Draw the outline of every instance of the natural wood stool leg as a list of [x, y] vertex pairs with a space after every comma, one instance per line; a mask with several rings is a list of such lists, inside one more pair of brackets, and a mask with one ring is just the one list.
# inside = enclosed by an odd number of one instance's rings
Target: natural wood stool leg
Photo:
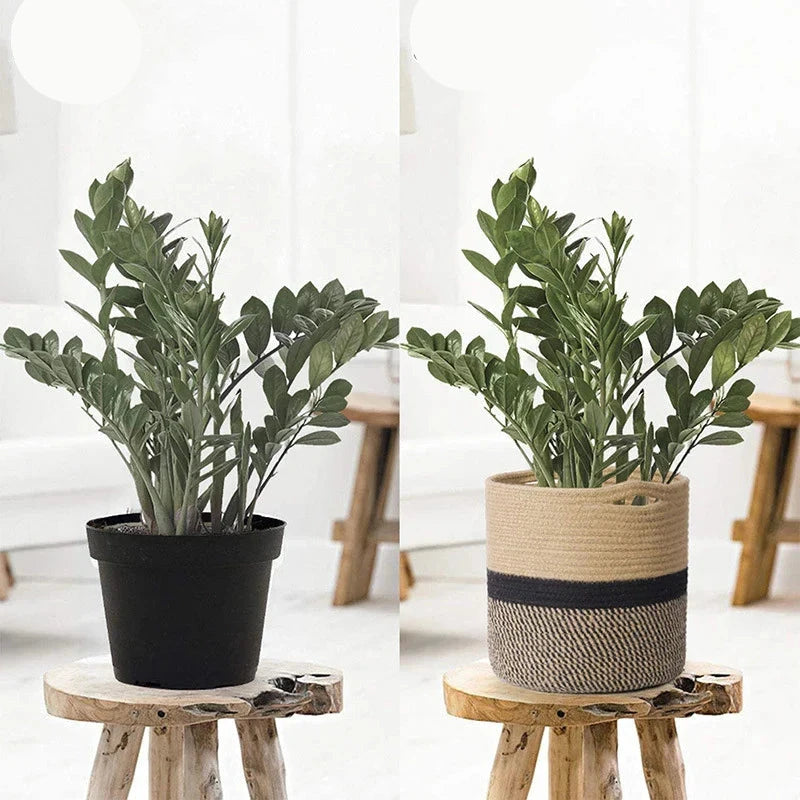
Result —
[[733, 600], [733, 605], [744, 605], [763, 599], [768, 594], [777, 547], [775, 533], [783, 519], [792, 477], [792, 471], [797, 449], [797, 429], [765, 425], [747, 518], [743, 521], [735, 523], [735, 530], [741, 534], [742, 548]]
[[527, 798], [533, 777], [544, 729], [539, 726], [507, 725], [503, 727], [492, 770], [487, 798], [491, 800], [523, 800]]
[[366, 424], [348, 517], [345, 521], [345, 532], [333, 605], [343, 605], [364, 599], [368, 593], [378, 544], [370, 538], [370, 531], [374, 522], [382, 517], [393, 465], [387, 463], [396, 445], [396, 430]]
[[96, 754], [86, 800], [124, 800], [128, 797], [145, 728], [131, 726], [108, 724], [103, 727]]
[[188, 800], [222, 800], [223, 795], [220, 780], [218, 760], [218, 734], [216, 721], [187, 726], [185, 730], [184, 761], [184, 771], [185, 795]]
[[582, 800], [583, 795], [584, 775], [583, 755], [584, 751], [584, 728], [571, 726], [550, 729], [549, 742], [549, 792], [550, 800]]
[[235, 720], [239, 737], [244, 772], [251, 800], [286, 800], [285, 768], [275, 722], [272, 718]]
[[651, 800], [686, 800], [685, 777], [684, 765], [678, 740], [674, 719], [635, 720], [640, 743], [642, 761], [646, 782]]
[[184, 728], [179, 726], [153, 727], [150, 732], [149, 753], [149, 800], [184, 800]]
[[7, 599], [10, 589], [14, 585], [15, 581], [8, 553], [4, 551], [0, 551], [0, 601]]
[[617, 759], [617, 723], [615, 721], [586, 726], [584, 730], [584, 800], [621, 800], [622, 796]]
[[400, 587], [399, 596], [401, 601], [405, 601], [409, 595], [410, 589], [415, 585], [415, 578], [408, 554], [404, 551], [400, 551], [400, 563], [399, 567], [400, 581]]

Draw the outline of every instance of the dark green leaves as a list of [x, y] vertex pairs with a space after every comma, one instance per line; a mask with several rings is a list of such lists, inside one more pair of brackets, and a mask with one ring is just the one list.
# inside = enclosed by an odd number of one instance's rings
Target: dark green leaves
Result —
[[252, 296], [242, 307], [241, 312], [242, 317], [249, 316], [253, 318], [250, 324], [244, 332], [244, 338], [251, 353], [255, 356], [259, 356], [266, 350], [269, 343], [271, 332], [271, 314], [268, 306], [262, 300]]
[[660, 357], [668, 352], [673, 339], [674, 321], [672, 309], [664, 300], [656, 296], [644, 308], [644, 314], [655, 316], [655, 320], [647, 331], [647, 337], [652, 350]]

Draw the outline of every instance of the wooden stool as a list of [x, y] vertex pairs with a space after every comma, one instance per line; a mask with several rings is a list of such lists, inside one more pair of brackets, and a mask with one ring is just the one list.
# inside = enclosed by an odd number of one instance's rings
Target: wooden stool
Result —
[[332, 539], [343, 543], [333, 605], [346, 605], [366, 598], [369, 591], [378, 544], [382, 542], [399, 543], [399, 522], [384, 520], [385, 508], [397, 456], [399, 417], [399, 405], [389, 397], [365, 394], [351, 394], [343, 414], [351, 421], [364, 423], [365, 428], [348, 518], [334, 522]]
[[759, 458], [747, 518], [733, 523], [732, 539], [743, 543], [739, 564], [737, 579], [732, 601], [733, 605], [745, 605], [763, 599], [768, 595], [778, 542], [800, 542], [800, 520], [786, 520], [784, 516], [797, 450], [797, 432], [800, 425], [800, 405], [788, 398], [765, 394], [755, 394], [746, 413], [755, 421], [764, 423]]
[[104, 723], [88, 789], [88, 800], [125, 800], [128, 796], [145, 727], [149, 729], [149, 796], [151, 800], [222, 800], [217, 753], [217, 720], [234, 718], [239, 736], [244, 771], [251, 800], [286, 800], [284, 765], [274, 718], [300, 714], [316, 715], [340, 712], [342, 705], [342, 677], [340, 672], [316, 665], [263, 662], [254, 681], [245, 685], [209, 690], [170, 690], [142, 688], [117, 682], [108, 658], [96, 658], [79, 661], [50, 671], [44, 677], [45, 704], [49, 714], [67, 719]]
[[0, 551], [0, 602], [8, 598], [10, 590], [13, 586], [15, 581], [8, 553], [4, 551]]
[[599, 695], [568, 695], [546, 694], [516, 687], [495, 677], [486, 660], [447, 673], [444, 677], [444, 695], [448, 713], [458, 717], [504, 724], [490, 778], [488, 800], [524, 800], [528, 795], [544, 730], [549, 727], [549, 775], [551, 800], [618, 800], [622, 797], [617, 766], [617, 720], [631, 718], [635, 721], [641, 748], [642, 762], [651, 800], [686, 800], [683, 765], [674, 719], [695, 714], [715, 715], [739, 712], [742, 704], [742, 678], [739, 672], [714, 665], [690, 663], [675, 683], [634, 693]]

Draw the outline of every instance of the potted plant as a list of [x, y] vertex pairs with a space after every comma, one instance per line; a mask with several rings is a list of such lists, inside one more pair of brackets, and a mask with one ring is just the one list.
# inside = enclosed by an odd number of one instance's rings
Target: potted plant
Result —
[[[480, 336], [466, 343], [456, 330], [447, 335], [411, 328], [404, 348], [425, 361], [433, 378], [473, 392], [517, 447], [528, 470], [493, 476], [486, 483], [489, 655], [495, 674], [510, 682], [542, 691], [575, 693], [628, 691], [667, 683], [683, 671], [685, 650], [688, 513], [688, 483], [679, 472], [688, 455], [700, 445], [731, 445], [740, 442], [753, 383], [736, 375], [760, 353], [789, 344], [800, 335], [800, 321], [762, 290], [749, 291], [739, 279], [722, 290], [713, 282], [698, 292], [686, 287], [673, 307], [658, 296], [645, 305], [643, 317], [626, 322], [626, 296], [619, 287], [620, 266], [632, 240], [628, 220], [616, 213], [602, 223], [602, 240], [591, 239], [572, 214], [560, 215], [539, 204], [531, 194], [537, 173], [529, 160], [492, 188], [493, 215], [479, 210], [477, 222], [497, 253], [491, 258], [466, 249], [465, 257], [500, 293], [497, 312], [472, 304], [502, 335], [503, 350], [492, 354]], [[644, 382], [663, 377], [672, 412], [660, 426], [647, 419]]]
[[[8, 328], [2, 346], [8, 355], [22, 359], [31, 378], [77, 396], [84, 411], [112, 443], [130, 471], [142, 512], [96, 519], [86, 524], [90, 553], [98, 561], [112, 658], [117, 679], [129, 683], [167, 688], [207, 688], [251, 681], [258, 662], [272, 562], [280, 553], [285, 522], [257, 514], [257, 503], [289, 451], [296, 447], [337, 443], [350, 383], [333, 375], [360, 351], [389, 347], [399, 324], [359, 290], [347, 292], [336, 279], [319, 289], [307, 282], [296, 294], [284, 286], [270, 305], [252, 296], [233, 322], [222, 320], [224, 296], [216, 288], [217, 272], [228, 241], [227, 221], [213, 213], [199, 223], [201, 238], [190, 243], [182, 232], [191, 220], [171, 227], [171, 214], [154, 215], [130, 197], [133, 171], [127, 160], [89, 187], [90, 215], [76, 210], [75, 223], [93, 251], [89, 257], [61, 250], [64, 260], [99, 292], [97, 313], [68, 304], [96, 330], [104, 349], [93, 356], [77, 336], [61, 345], [55, 332], [41, 334]], [[267, 414], [256, 423], [243, 419], [241, 391], [245, 380], [261, 379]]]

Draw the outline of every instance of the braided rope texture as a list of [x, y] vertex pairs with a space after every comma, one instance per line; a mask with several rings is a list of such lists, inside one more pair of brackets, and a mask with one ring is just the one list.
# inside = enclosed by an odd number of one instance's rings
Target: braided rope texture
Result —
[[[680, 477], [668, 485], [634, 480], [593, 489], [552, 489], [535, 486], [531, 472], [497, 475], [487, 481], [487, 558], [489, 571], [488, 638], [490, 663], [497, 676], [513, 684], [543, 692], [570, 693], [609, 693], [634, 691], [674, 681], [684, 667], [686, 631], [686, 573], [688, 558], [688, 481]], [[647, 505], [630, 505], [633, 496], [648, 497]]]

